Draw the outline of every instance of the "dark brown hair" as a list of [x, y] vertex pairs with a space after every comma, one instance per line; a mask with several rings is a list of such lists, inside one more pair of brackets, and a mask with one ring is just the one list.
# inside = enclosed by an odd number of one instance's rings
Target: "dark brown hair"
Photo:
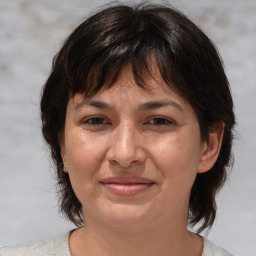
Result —
[[91, 97], [102, 89], [111, 87], [118, 78], [119, 74], [127, 64], [131, 65], [134, 78], [139, 87], [146, 88], [146, 80], [150, 73], [153, 57], [164, 82], [188, 101], [196, 113], [200, 127], [202, 141], [207, 141], [209, 134], [216, 131], [217, 124], [222, 122], [225, 124], [223, 141], [219, 156], [215, 164], [210, 171], [197, 175], [196, 179], [191, 191], [189, 206], [189, 223], [193, 225], [200, 223], [199, 232], [213, 224], [216, 213], [215, 195], [224, 183], [226, 178], [226, 169], [230, 164], [233, 135], [232, 131], [235, 121], [233, 110], [233, 104], [228, 83], [219, 54], [211, 41], [197, 26], [181, 13], [171, 7], [145, 4], [133, 6], [119, 5], [108, 7], [91, 16], [78, 26], [68, 38], [54, 59], [51, 73], [42, 91], [41, 107], [42, 129], [44, 137], [50, 147], [52, 157], [56, 165], [58, 181], [60, 188], [60, 209], [70, 220], [78, 226], [83, 224], [82, 207], [71, 186], [68, 174], [63, 171], [63, 165], [60, 148], [61, 133], [64, 129], [67, 103], [70, 96], [79, 92], [84, 93], [85, 97]]

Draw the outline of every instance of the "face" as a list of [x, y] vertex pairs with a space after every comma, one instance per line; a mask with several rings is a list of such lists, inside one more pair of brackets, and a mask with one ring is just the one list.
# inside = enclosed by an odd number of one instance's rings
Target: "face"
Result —
[[146, 91], [138, 87], [135, 83], [130, 72], [126, 71], [122, 73], [118, 81], [112, 88], [101, 91], [90, 99], [85, 99], [81, 94], [77, 94], [68, 101], [64, 136], [62, 147], [62, 156], [67, 165], [67, 170], [75, 193], [82, 204], [85, 218], [87, 222], [94, 221], [118, 227], [132, 227], [146, 225], [158, 224], [176, 221], [178, 223], [187, 221], [188, 206], [190, 191], [198, 170], [202, 168], [203, 156], [207, 146], [201, 142], [198, 122], [195, 113], [190, 105], [181, 97], [168, 88], [160, 78], [148, 81], [151, 90]]

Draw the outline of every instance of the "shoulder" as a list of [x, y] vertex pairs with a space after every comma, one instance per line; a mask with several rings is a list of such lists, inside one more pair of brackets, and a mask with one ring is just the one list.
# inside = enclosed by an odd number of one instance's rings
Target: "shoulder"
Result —
[[52, 239], [31, 243], [24, 245], [9, 247], [4, 247], [0, 249], [0, 256], [46, 256], [44, 255], [51, 256], [70, 256], [70, 254], [68, 246], [68, 238], [69, 234], [65, 234], [65, 235]]
[[217, 246], [205, 238], [203, 238], [204, 242], [204, 246], [202, 256], [232, 256], [229, 252], [222, 248]]

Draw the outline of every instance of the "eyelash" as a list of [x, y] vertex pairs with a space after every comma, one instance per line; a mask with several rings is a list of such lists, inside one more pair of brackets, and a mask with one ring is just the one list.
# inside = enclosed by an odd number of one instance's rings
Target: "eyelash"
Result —
[[[164, 126], [174, 124], [172, 123], [174, 122], [169, 119], [162, 117], [154, 117], [148, 120], [146, 124], [157, 126]], [[153, 121], [157, 121], [159, 123], [156, 123]], [[152, 121], [154, 122], [152, 123], [150, 123]]]
[[[97, 116], [92, 116], [94, 117], [90, 117], [83, 121], [84, 124], [87, 124], [95, 126], [99, 126], [108, 124], [110, 123], [106, 121], [103, 117]], [[103, 121], [99, 123], [96, 121], [98, 121], [100, 120]]]

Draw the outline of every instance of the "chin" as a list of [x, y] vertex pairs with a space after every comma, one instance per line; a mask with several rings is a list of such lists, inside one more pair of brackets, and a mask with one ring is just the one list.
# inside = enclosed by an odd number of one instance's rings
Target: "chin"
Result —
[[153, 218], [154, 219], [148, 206], [147, 205], [133, 204], [123, 204], [119, 203], [105, 209], [105, 211], [101, 213], [103, 218], [105, 222], [109, 222], [107, 223], [114, 226], [117, 228], [125, 228], [132, 229], [137, 228], [142, 226], [140, 225], [151, 223]]

